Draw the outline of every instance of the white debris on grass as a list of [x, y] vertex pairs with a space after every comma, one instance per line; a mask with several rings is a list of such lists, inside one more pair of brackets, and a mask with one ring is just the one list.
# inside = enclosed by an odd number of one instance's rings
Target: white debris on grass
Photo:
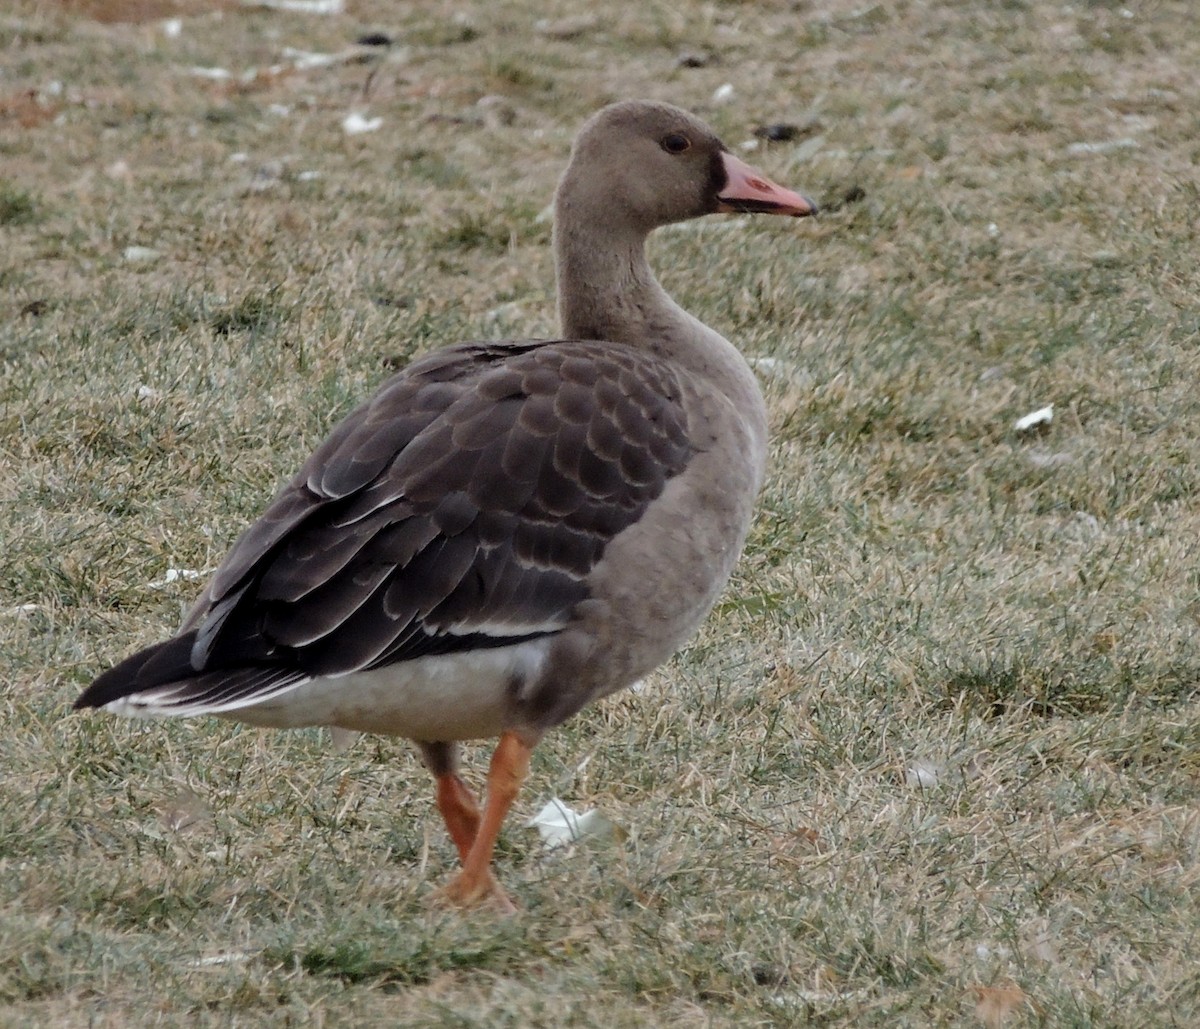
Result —
[[1011, 951], [1006, 947], [1002, 945], [992, 945], [985, 943], [978, 943], [975, 947], [975, 955], [978, 960], [983, 961], [989, 961], [995, 958], [1006, 959], [1011, 955]]
[[252, 66], [236, 73], [224, 67], [194, 65], [187, 68], [187, 74], [215, 82], [236, 81], [245, 84], [251, 84], [257, 81], [267, 81], [275, 77], [294, 72], [305, 72], [360, 60], [369, 49], [361, 46], [351, 46], [335, 53], [315, 52], [289, 47], [282, 48], [283, 61], [263, 67]]
[[181, 36], [183, 27], [183, 19], [178, 17], [164, 19], [160, 23], [160, 28], [163, 34], [168, 38], [177, 38]]
[[1049, 425], [1053, 419], [1054, 404], [1050, 404], [1042, 408], [1037, 409], [1019, 418], [1013, 425], [1016, 432], [1025, 432], [1040, 426]]
[[334, 15], [342, 13], [344, 9], [344, 0], [243, 0], [242, 6], [290, 12], [323, 15]]
[[715, 90], [711, 99], [714, 104], [725, 104], [731, 102], [735, 97], [735, 89], [732, 83], [724, 83]]
[[748, 363], [764, 382], [768, 382], [794, 389], [811, 389], [814, 384], [813, 376], [809, 371], [795, 362], [782, 358], [766, 356], [748, 358]]
[[534, 23], [534, 31], [544, 37], [552, 39], [565, 40], [573, 39], [583, 35], [595, 28], [599, 23], [599, 19], [595, 15], [587, 14], [578, 16], [555, 19], [540, 19]]
[[197, 66], [193, 65], [188, 68], [188, 73], [196, 77], [208, 79], [214, 81], [225, 81], [233, 78], [233, 73], [226, 68], [213, 66]]
[[[829, 1005], [844, 1005], [848, 1003], [859, 1003], [867, 1001], [872, 995], [870, 989], [862, 989], [849, 991], [800, 989], [792, 992], [775, 994], [768, 998], [771, 1003], [780, 1007], [809, 1009]], [[806, 1010], [806, 1014], [813, 1013]]]
[[946, 768], [943, 763], [929, 759], [918, 759], [908, 766], [905, 771], [906, 783], [911, 787], [925, 789], [935, 787], [945, 774]]
[[222, 966], [231, 964], [235, 964], [247, 961], [254, 957], [254, 953], [246, 951], [233, 951], [197, 958], [192, 963], [193, 967], [201, 968]]
[[127, 184], [132, 182], [133, 177], [132, 170], [128, 162], [123, 159], [118, 159], [105, 167], [104, 173], [110, 180]]
[[383, 119], [380, 115], [370, 119], [360, 112], [352, 112], [343, 119], [342, 124], [343, 131], [348, 135], [355, 135], [376, 131], [383, 125]]
[[132, 245], [125, 248], [123, 252], [124, 259], [132, 263], [152, 263], [158, 260], [161, 256], [160, 252], [150, 247], [137, 245]]
[[602, 814], [594, 810], [582, 814], [574, 811], [560, 799], [553, 797], [525, 826], [529, 828], [536, 828], [547, 848], [551, 849], [587, 838], [609, 838], [617, 835], [616, 826]]
[[147, 583], [149, 588], [157, 589], [162, 588], [178, 581], [188, 581], [200, 579], [212, 573], [213, 569], [205, 570], [197, 570], [171, 567], [167, 569], [164, 578]]
[[348, 59], [344, 53], [329, 54], [331, 53], [305, 51], [291, 47], [285, 47], [282, 54], [292, 65], [297, 70], [305, 70], [313, 68], [322, 67], [344, 62]]
[[1078, 142], [1068, 145], [1066, 151], [1069, 155], [1076, 156], [1096, 154], [1106, 154], [1121, 150], [1139, 148], [1139, 143], [1131, 137], [1124, 137], [1118, 139], [1095, 142]]
[[135, 391], [135, 398], [140, 401], [149, 402], [155, 402], [163, 398], [163, 394], [159, 390], [144, 384], [140, 384]]

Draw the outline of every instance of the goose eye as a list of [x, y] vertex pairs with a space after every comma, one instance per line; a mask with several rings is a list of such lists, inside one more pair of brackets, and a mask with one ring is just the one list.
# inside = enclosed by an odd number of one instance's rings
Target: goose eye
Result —
[[689, 150], [692, 144], [690, 140], [685, 136], [677, 133], [673, 133], [664, 137], [660, 143], [661, 147], [667, 152], [671, 154], [679, 154]]

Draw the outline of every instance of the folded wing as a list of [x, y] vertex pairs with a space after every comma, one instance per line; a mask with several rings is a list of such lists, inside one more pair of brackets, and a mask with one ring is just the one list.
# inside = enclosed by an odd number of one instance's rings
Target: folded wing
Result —
[[339, 676], [427, 656], [509, 645], [560, 631], [588, 592], [588, 576], [611, 539], [634, 523], [692, 456], [677, 374], [644, 352], [605, 342], [556, 341], [458, 346], [415, 362], [341, 423], [232, 549], [178, 636], [136, 654], [95, 681], [76, 706], [101, 706], [123, 697], [164, 714], [230, 710], [266, 700], [313, 678]]

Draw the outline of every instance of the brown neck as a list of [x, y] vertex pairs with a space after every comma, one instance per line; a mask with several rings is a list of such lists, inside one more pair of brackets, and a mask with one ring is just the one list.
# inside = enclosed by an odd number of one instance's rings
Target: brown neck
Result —
[[[561, 186], [555, 202], [554, 237], [559, 322], [566, 338], [600, 339], [639, 345], [671, 326], [684, 329], [687, 316], [672, 302], [655, 278], [645, 258], [646, 228], [631, 226], [619, 211], [589, 209], [588, 197], [578, 195], [569, 178]], [[598, 235], [595, 226], [604, 226]]]
[[[756, 450], [765, 446], [765, 410], [756, 379], [740, 353], [719, 334], [679, 307], [658, 283], [645, 258], [646, 228], [632, 228], [616, 211], [587, 210], [587, 197], [576, 198], [568, 175], [556, 196], [554, 235], [559, 323], [564, 338], [604, 340], [643, 348], [708, 382], [742, 411], [753, 434]], [[582, 231], [587, 226], [604, 226], [602, 233]]]

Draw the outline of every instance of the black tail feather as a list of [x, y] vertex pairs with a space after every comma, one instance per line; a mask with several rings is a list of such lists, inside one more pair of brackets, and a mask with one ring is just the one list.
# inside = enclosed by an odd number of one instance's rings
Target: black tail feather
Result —
[[74, 708], [101, 707], [122, 697], [164, 684], [196, 676], [196, 671], [191, 664], [191, 653], [197, 632], [191, 631], [166, 641], [152, 645], [134, 654], [98, 677], [75, 701]]

